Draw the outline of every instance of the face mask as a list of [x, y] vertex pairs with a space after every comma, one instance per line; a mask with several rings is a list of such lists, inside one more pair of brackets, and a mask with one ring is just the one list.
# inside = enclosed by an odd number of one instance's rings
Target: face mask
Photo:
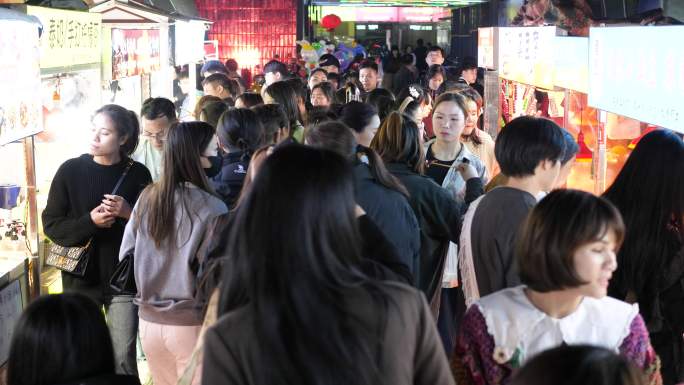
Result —
[[222, 158], [219, 156], [211, 156], [207, 158], [212, 166], [209, 168], [204, 168], [205, 173], [207, 177], [212, 178], [220, 173], [222, 164]]

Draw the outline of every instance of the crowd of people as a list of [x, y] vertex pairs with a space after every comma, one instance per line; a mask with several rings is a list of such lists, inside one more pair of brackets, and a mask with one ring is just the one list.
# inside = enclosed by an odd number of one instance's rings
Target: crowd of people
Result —
[[[466, 57], [455, 75], [443, 68], [444, 50], [419, 43], [414, 54], [394, 57], [380, 74], [377, 60], [368, 59], [344, 74], [335, 56], [325, 54], [306, 80], [289, 75], [285, 64], [275, 60], [264, 65], [265, 84], [260, 92], [250, 91], [232, 66], [209, 62], [202, 71], [204, 94], [189, 118], [180, 121], [175, 103], [162, 97], [145, 100], [140, 115], [115, 105], [105, 105], [94, 113], [90, 152], [63, 163], [54, 177], [43, 216], [44, 234], [65, 248], [90, 243], [88, 264], [84, 276], [62, 272], [63, 294], [40, 297], [29, 305], [16, 325], [8, 365], [8, 385], [82, 384], [87, 385], [138, 384], [137, 359], [144, 354], [154, 385], [188, 384], [516, 384], [672, 385], [684, 381], [684, 246], [681, 232], [684, 215], [684, 144], [680, 135], [662, 129], [643, 136], [615, 181], [602, 196], [564, 188], [578, 148], [573, 136], [549, 119], [522, 116], [508, 122], [494, 138], [482, 129], [483, 100], [474, 61]], [[137, 293], [125, 293], [109, 284], [119, 262], [132, 259]]]

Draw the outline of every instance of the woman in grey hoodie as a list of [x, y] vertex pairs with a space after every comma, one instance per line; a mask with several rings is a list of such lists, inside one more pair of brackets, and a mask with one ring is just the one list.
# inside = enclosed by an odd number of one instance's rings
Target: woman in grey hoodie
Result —
[[213, 192], [203, 169], [208, 157], [216, 156], [217, 142], [214, 128], [203, 122], [178, 123], [170, 129], [164, 151], [163, 170], [160, 180], [146, 189], [134, 209], [125, 231], [120, 251], [120, 259], [130, 253], [134, 254], [134, 273], [138, 290], [135, 301], [139, 306], [140, 335], [151, 373], [155, 385], [174, 385], [190, 359], [202, 322], [201, 312], [195, 302], [198, 271], [209, 252], [209, 246], [218, 222], [228, 211], [225, 205]]

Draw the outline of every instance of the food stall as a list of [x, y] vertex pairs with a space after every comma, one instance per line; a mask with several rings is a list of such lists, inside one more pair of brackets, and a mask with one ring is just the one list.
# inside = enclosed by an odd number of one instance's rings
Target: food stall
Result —
[[[610, 185], [621, 169], [640, 136], [656, 127], [645, 122], [660, 124], [606, 103], [606, 99], [626, 94], [631, 96], [636, 104], [648, 94], [634, 90], [632, 79], [638, 79], [637, 73], [616, 75], [625, 72], [624, 67], [633, 69], [633, 65], [624, 65], [632, 59], [623, 58], [625, 52], [636, 52], [631, 44], [627, 44], [621, 35], [616, 35], [609, 43], [590, 49], [590, 38], [563, 36], [563, 32], [553, 27], [480, 28], [478, 38], [478, 65], [487, 69], [485, 76], [485, 129], [495, 135], [505, 123], [516, 117], [523, 115], [543, 116], [555, 121], [574, 136], [580, 148], [575, 164], [568, 179], [567, 187], [575, 188], [600, 194]], [[594, 97], [597, 102], [592, 103], [592, 89], [607, 81], [605, 76], [623, 87], [621, 91], [608, 96], [601, 94]], [[609, 55], [612, 61], [609, 65], [594, 57], [608, 46], [612, 47]], [[590, 75], [590, 63], [603, 63], [600, 71], [596, 70]], [[657, 73], [656, 68], [667, 68], [665, 63], [661, 63], [661, 67], [654, 66], [650, 72]], [[663, 54], [659, 51], [651, 50], [654, 59]], [[673, 53], [666, 59], [672, 69]], [[605, 85], [602, 89], [617, 90], [612, 85]], [[663, 97], [651, 90], [656, 101]], [[622, 54], [614, 47], [622, 47]], [[596, 39], [605, 39], [602, 34]]]
[[[40, 92], [36, 94], [42, 105], [44, 130], [35, 137], [36, 179], [38, 214], [46, 207], [51, 182], [60, 165], [67, 160], [88, 151], [88, 144], [90, 139], [91, 117], [94, 111], [101, 106], [101, 15], [82, 11], [73, 11], [33, 6], [20, 7], [26, 14], [34, 16], [41, 22], [43, 29], [40, 41], [40, 59], [41, 87]], [[58, 272], [54, 269], [42, 265], [41, 282], [41, 292], [61, 292]], [[44, 255], [49, 246], [49, 241], [41, 234], [41, 255], [44, 261]]]
[[0, 96], [0, 161], [3, 165], [3, 171], [0, 175], [0, 368], [7, 362], [9, 346], [16, 321], [29, 300], [37, 295], [39, 265], [37, 257], [38, 239], [33, 136], [42, 131], [42, 104], [37, 96], [40, 90], [39, 43], [39, 33], [40, 23], [34, 18], [14, 10], [0, 9], [0, 83], [4, 87]]
[[124, 0], [107, 0], [90, 8], [90, 13], [98, 13], [102, 15], [102, 54], [103, 104], [114, 103], [139, 113], [144, 100], [150, 97], [162, 97], [173, 99], [173, 80], [176, 72], [172, 65], [169, 28], [173, 18], [162, 10], [139, 2]]

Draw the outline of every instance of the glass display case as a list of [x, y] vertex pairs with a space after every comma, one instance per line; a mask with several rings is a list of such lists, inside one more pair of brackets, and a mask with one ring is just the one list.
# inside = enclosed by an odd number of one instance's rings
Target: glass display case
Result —
[[546, 90], [501, 78], [499, 99], [500, 119], [501, 125], [519, 116], [525, 115], [545, 117], [553, 120], [573, 135], [579, 147], [575, 162], [567, 181], [566, 187], [601, 194], [614, 180], [620, 171], [639, 138], [656, 127], [619, 115], [598, 110], [588, 106], [587, 94], [570, 90]]
[[0, 177], [0, 367], [6, 362], [14, 324], [29, 300], [37, 295], [39, 268], [37, 253], [38, 246], [35, 177], [33, 137], [29, 137], [0, 147], [0, 161], [3, 165], [3, 171]]

